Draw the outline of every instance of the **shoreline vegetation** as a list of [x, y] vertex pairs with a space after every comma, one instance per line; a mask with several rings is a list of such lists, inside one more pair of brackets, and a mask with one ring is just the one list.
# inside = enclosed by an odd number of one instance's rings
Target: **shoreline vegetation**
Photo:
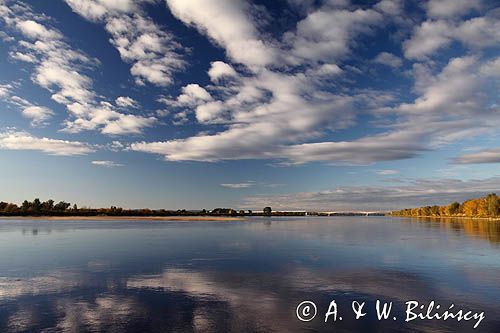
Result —
[[427, 206], [415, 208], [409, 208], [391, 212], [389, 215], [393, 216], [406, 217], [429, 218], [440, 218], [477, 219], [499, 221], [500, 219], [500, 198], [494, 192], [484, 197], [464, 201], [463, 203], [455, 202], [445, 206]]
[[0, 220], [37, 220], [60, 221], [121, 221], [125, 220], [130, 221], [183, 221], [187, 222], [194, 221], [221, 221], [219, 222], [228, 221], [241, 221], [245, 219], [241, 217], [217, 216], [107, 216], [97, 215], [95, 216], [0, 216]]
[[188, 210], [182, 209], [178, 210], [152, 209], [145, 208], [141, 209], [125, 209], [120, 207], [112, 206], [109, 208], [97, 208], [79, 207], [70, 203], [63, 201], [57, 203], [53, 200], [48, 200], [43, 202], [38, 199], [31, 201], [26, 200], [20, 205], [0, 201], [0, 218], [19, 217], [40, 218], [40, 217], [60, 220], [69, 219], [91, 220], [104, 219], [119, 219], [170, 220], [176, 218], [179, 220], [214, 220], [214, 218], [233, 218], [249, 216], [385, 216], [387, 213], [373, 212], [328, 212], [306, 211], [274, 211], [269, 207], [265, 207], [262, 211], [242, 210], [238, 210], [230, 208], [217, 208], [210, 210]]
[[37, 198], [32, 201], [25, 200], [21, 205], [0, 201], [0, 219], [12, 219], [16, 218], [25, 219], [64, 220], [161, 220], [188, 221], [222, 221], [241, 220], [241, 217], [252, 216], [385, 216], [446, 219], [472, 219], [500, 221], [500, 198], [494, 192], [484, 197], [467, 200], [462, 203], [456, 202], [443, 206], [428, 206], [404, 209], [387, 213], [377, 212], [330, 212], [308, 211], [272, 211], [271, 207], [265, 207], [262, 211], [242, 210], [237, 210], [230, 208], [217, 208], [210, 210], [189, 210], [181, 209], [177, 210], [155, 209], [126, 209], [114, 206], [107, 208], [99, 208], [79, 207], [63, 200], [57, 203], [53, 200], [41, 201]]

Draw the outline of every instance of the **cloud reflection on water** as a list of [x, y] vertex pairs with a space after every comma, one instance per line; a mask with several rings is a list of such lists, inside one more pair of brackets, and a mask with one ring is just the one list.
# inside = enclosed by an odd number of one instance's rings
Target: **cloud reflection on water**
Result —
[[[382, 332], [389, 331], [450, 332], [460, 328], [466, 333], [467, 324], [457, 326], [450, 322], [413, 322], [405, 326], [400, 323], [377, 323], [373, 317], [357, 322], [351, 319], [333, 325], [325, 325], [320, 317], [307, 324], [300, 323], [295, 317], [295, 306], [304, 299], [314, 300], [323, 313], [331, 299], [335, 298], [344, 309], [353, 298], [372, 302], [377, 298], [398, 303], [399, 312], [403, 302], [412, 299], [423, 301], [434, 299], [444, 304], [455, 303], [486, 311], [487, 319], [482, 326], [484, 332], [500, 331], [500, 312], [498, 308], [500, 266], [495, 262], [497, 247], [488, 245], [494, 237], [495, 227], [484, 228], [477, 223], [459, 222], [440, 223], [421, 220], [351, 219], [272, 220], [268, 223], [200, 224], [181, 225], [171, 224], [152, 224], [150, 229], [103, 223], [94, 229], [87, 225], [80, 230], [78, 224], [62, 226], [73, 232], [39, 236], [36, 245], [55, 244], [54, 249], [63, 251], [58, 265], [51, 265], [53, 258], [46, 252], [31, 262], [50, 266], [37, 270], [24, 266], [24, 271], [10, 271], [11, 277], [0, 277], [0, 331], [11, 332], [29, 331], [54, 332], [145, 331], [219, 332], [223, 331], [292, 332], [308, 329], [320, 331], [338, 330]], [[90, 240], [99, 243], [107, 241], [97, 252], [84, 246]], [[116, 247], [130, 239], [137, 241], [122, 249]], [[0, 244], [6, 252], [13, 251], [13, 245]], [[3, 267], [8, 267], [5, 253]], [[34, 246], [30, 240], [25, 246]]]

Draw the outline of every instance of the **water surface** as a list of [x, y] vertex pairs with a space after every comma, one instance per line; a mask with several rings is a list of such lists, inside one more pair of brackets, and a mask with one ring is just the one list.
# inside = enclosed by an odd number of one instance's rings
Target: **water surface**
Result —
[[[404, 302], [414, 299], [424, 303], [434, 300], [447, 308], [452, 302], [458, 308], [485, 312], [486, 318], [475, 332], [500, 332], [500, 224], [486, 221], [439, 221], [378, 217], [306, 217], [302, 218], [252, 218], [245, 221], [217, 222], [109, 221], [0, 221], [0, 332], [303, 332], [472, 332], [473, 322], [416, 320], [404, 323]], [[308, 323], [296, 319], [296, 306], [303, 300], [314, 301], [318, 309], [318, 316]], [[393, 313], [397, 320], [378, 321], [373, 310], [375, 299], [394, 302]], [[335, 300], [343, 317], [342, 321], [324, 323], [324, 314], [331, 300]], [[356, 321], [351, 309], [352, 300], [365, 301], [368, 315]]]

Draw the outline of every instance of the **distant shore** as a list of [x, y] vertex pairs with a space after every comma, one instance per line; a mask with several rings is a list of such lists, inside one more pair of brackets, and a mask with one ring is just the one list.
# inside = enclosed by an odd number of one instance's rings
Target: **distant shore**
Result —
[[500, 222], [500, 218], [498, 217], [477, 217], [457, 216], [409, 216], [393, 215], [389, 215], [387, 216], [402, 218], [408, 218], [423, 219], [421, 218], [430, 219], [434, 219], [438, 220], [447, 219], [455, 219], [462, 220], [460, 219], [469, 220], [478, 220], [491, 221]]
[[187, 221], [185, 222], [194, 221], [241, 221], [245, 218], [236, 217], [214, 216], [1, 216], [0, 220], [52, 220], [69, 221], [73, 220], [80, 221], [111, 221], [115, 220], [117, 221], [121, 220], [140, 221]]

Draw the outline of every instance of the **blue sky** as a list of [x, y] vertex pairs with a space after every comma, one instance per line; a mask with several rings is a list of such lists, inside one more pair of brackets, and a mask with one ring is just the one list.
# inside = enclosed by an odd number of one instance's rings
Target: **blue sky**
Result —
[[237, 0], [92, 0], [20, 1], [0, 0], [0, 140], [1, 200], [19, 202], [27, 198], [66, 200], [81, 205], [166, 208], [213, 208], [219, 206], [256, 209], [271, 204], [275, 209], [374, 210], [461, 200], [500, 189], [499, 95], [500, 71], [500, 8], [495, 1], [477, 0], [382, 1], [310, 0], [251, 1]]

